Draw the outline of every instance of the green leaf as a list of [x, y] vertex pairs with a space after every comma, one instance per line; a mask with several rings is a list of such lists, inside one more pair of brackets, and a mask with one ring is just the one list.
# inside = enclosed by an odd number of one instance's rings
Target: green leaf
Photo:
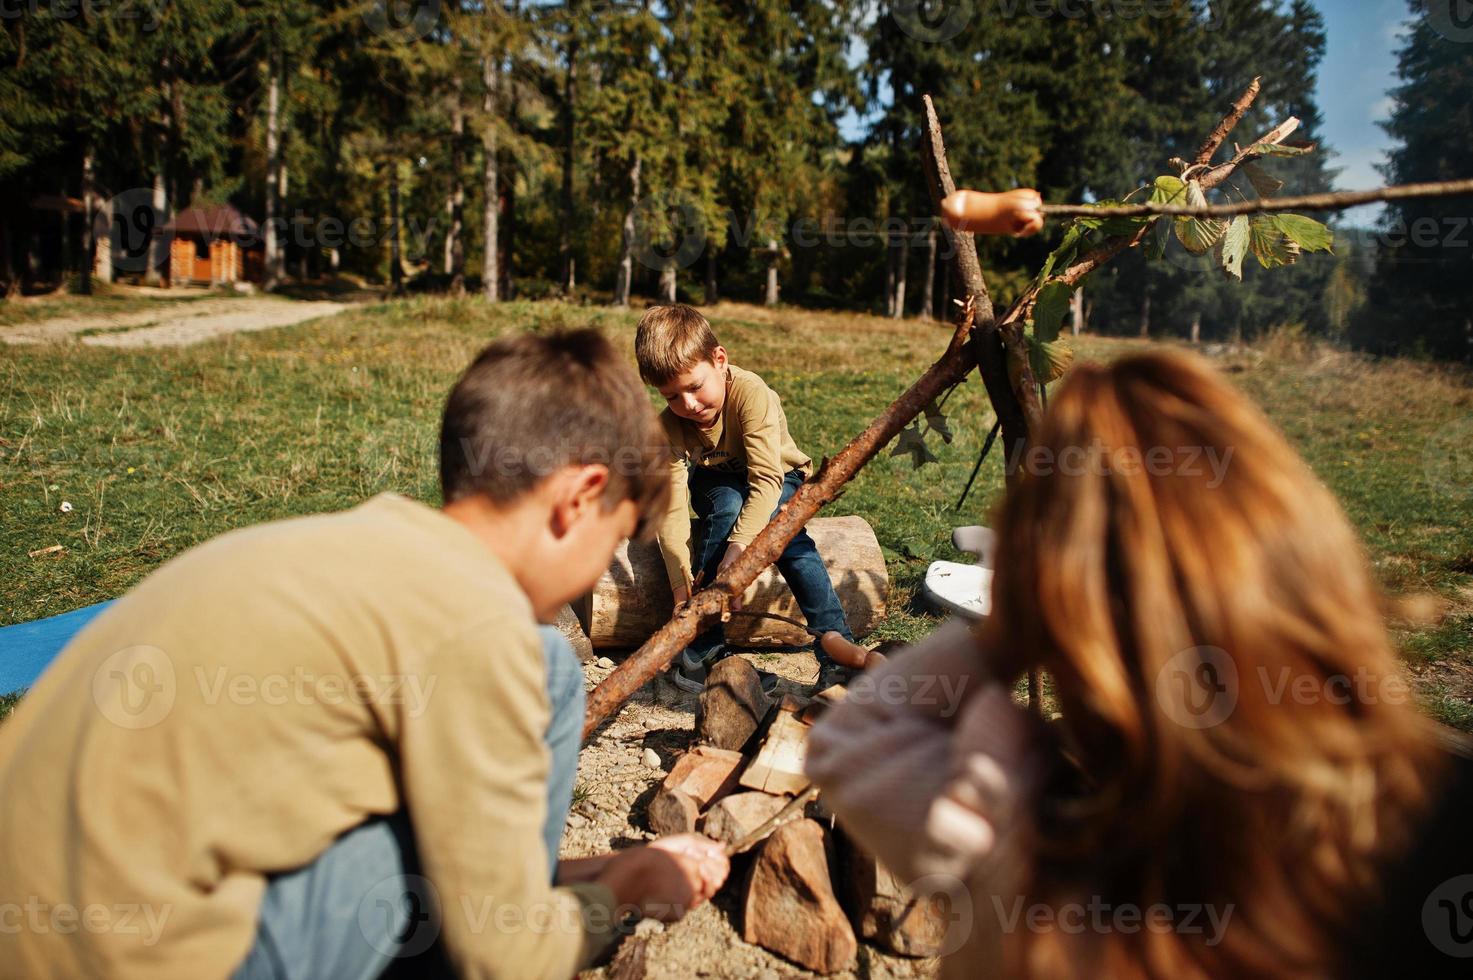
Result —
[[[1195, 255], [1203, 255], [1221, 239], [1226, 229], [1226, 223], [1217, 219], [1202, 219], [1189, 217], [1175, 218], [1174, 224], [1176, 235], [1188, 252]], [[1208, 203], [1198, 181], [1193, 180], [1186, 184], [1186, 205], [1193, 207], [1205, 207]]]
[[1031, 335], [1027, 337], [1030, 368], [1036, 381], [1047, 384], [1057, 380], [1066, 373], [1074, 358], [1073, 347], [1064, 338], [1046, 342], [1042, 341]]
[[1186, 195], [1186, 186], [1179, 178], [1167, 175], [1156, 177], [1151, 197], [1151, 203], [1183, 203]]
[[1313, 219], [1298, 214], [1279, 214], [1272, 217], [1275, 225], [1282, 234], [1306, 252], [1333, 252], [1333, 234], [1327, 226]]
[[914, 469], [919, 469], [928, 462], [939, 462], [926, 445], [919, 424], [914, 422], [900, 432], [897, 443], [890, 453], [891, 457], [911, 455]]
[[1069, 310], [1073, 287], [1061, 281], [1055, 280], [1047, 283], [1041, 288], [1036, 299], [1032, 317], [1034, 326], [1033, 333], [1040, 341], [1047, 342], [1056, 339], [1063, 321]]
[[1226, 274], [1240, 281], [1242, 280], [1242, 265], [1250, 247], [1250, 221], [1246, 215], [1238, 215], [1230, 222], [1219, 245], [1222, 266]]
[[1294, 264], [1298, 257], [1300, 247], [1285, 237], [1272, 216], [1254, 216], [1250, 223], [1250, 248], [1262, 267], [1269, 269]]
[[1158, 224], [1147, 237], [1145, 243], [1145, 252], [1148, 260], [1158, 260], [1164, 257], [1166, 246], [1170, 236], [1169, 225], [1165, 224]]
[[1265, 198], [1272, 197], [1284, 187], [1284, 182], [1270, 174], [1261, 167], [1251, 161], [1244, 164], [1242, 168], [1259, 196]]
[[[1103, 215], [1099, 217], [1082, 217], [1076, 219], [1076, 224], [1083, 229], [1091, 231], [1099, 231], [1110, 237], [1134, 234], [1140, 227], [1154, 220], [1151, 216], [1123, 217]], [[1094, 202], [1091, 206], [1103, 209], [1121, 206], [1121, 202], [1110, 200]]]
[[1039, 276], [1039, 281], [1046, 280], [1056, 267], [1066, 267], [1073, 259], [1077, 252], [1078, 246], [1084, 237], [1084, 231], [1081, 226], [1091, 219], [1079, 219], [1068, 228], [1060, 245], [1049, 255]]

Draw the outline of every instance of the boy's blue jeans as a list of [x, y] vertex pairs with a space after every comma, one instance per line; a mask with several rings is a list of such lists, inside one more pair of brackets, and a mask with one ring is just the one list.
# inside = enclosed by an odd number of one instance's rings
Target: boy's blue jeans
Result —
[[[402, 811], [391, 816], [373, 818], [343, 834], [308, 866], [270, 878], [262, 901], [255, 943], [233, 980], [294, 980], [327, 976], [338, 980], [370, 980], [383, 974], [397, 959], [429, 954], [414, 964], [414, 976], [436, 972], [438, 925], [425, 906], [428, 892], [415, 850], [410, 816]], [[559, 848], [575, 784], [585, 697], [581, 666], [567, 639], [552, 626], [539, 629], [543, 642], [552, 715], [544, 739], [552, 754], [544, 837], [549, 863], [549, 881], [555, 876]]]
[[[745, 475], [724, 473], [693, 467], [689, 479], [690, 497], [698, 519], [697, 540], [694, 545], [693, 566], [703, 574], [702, 582], [708, 584], [714, 579], [727, 546], [727, 540], [746, 501], [749, 491]], [[847, 639], [853, 638], [828, 574], [814, 542], [805, 528], [791, 540], [775, 564], [792, 592], [809, 626], [821, 632], [837, 631]], [[707, 660], [725, 640], [720, 622], [695, 638], [687, 652], [690, 659]], [[786, 474], [776, 510], [789, 500], [804, 481], [803, 473], [794, 469]], [[812, 646], [822, 668], [831, 662], [816, 641]]]

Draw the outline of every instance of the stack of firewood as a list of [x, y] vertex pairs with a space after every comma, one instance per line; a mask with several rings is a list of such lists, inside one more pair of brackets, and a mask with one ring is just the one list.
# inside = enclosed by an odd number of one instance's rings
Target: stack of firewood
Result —
[[844, 691], [836, 687], [810, 700], [787, 695], [775, 701], [763, 692], [758, 674], [746, 660], [734, 656], [715, 665], [699, 701], [694, 746], [677, 760], [648, 806], [648, 826], [661, 836], [696, 831], [726, 844], [734, 865], [727, 886], [740, 897], [742, 937], [816, 973], [833, 973], [854, 965], [860, 939], [897, 954], [920, 957], [936, 955], [945, 943], [948, 920], [944, 897], [914, 896], [880, 864], [849, 841], [816, 799], [803, 806], [789, 806], [799, 796], [813, 797], [803, 770], [807, 734], [812, 721]]

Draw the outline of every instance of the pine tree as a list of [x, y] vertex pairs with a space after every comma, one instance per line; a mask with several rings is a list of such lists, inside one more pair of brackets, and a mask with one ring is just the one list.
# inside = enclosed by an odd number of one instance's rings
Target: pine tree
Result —
[[[1351, 340], [1370, 349], [1385, 352], [1423, 352], [1448, 359], [1473, 360], [1473, 276], [1468, 275], [1468, 259], [1473, 238], [1465, 217], [1473, 206], [1473, 197], [1437, 200], [1393, 202], [1386, 209], [1374, 275], [1368, 290], [1368, 302], [1351, 324]], [[1473, 104], [1467, 96], [1473, 89], [1473, 45], [1451, 41], [1437, 32], [1429, 18], [1426, 0], [1412, 0], [1409, 6], [1412, 16], [1399, 57], [1398, 74], [1401, 84], [1390, 92], [1395, 105], [1384, 127], [1396, 143], [1383, 174], [1392, 183], [1451, 180], [1469, 177], [1468, 147], [1473, 144]]]

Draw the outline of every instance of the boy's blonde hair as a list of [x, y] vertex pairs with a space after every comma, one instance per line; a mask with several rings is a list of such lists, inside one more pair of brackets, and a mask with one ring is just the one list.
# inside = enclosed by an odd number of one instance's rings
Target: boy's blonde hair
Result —
[[703, 360], [714, 360], [718, 342], [707, 319], [699, 312], [687, 304], [650, 307], [638, 323], [635, 341], [635, 354], [640, 374], [644, 381], [657, 387], [667, 383]]

